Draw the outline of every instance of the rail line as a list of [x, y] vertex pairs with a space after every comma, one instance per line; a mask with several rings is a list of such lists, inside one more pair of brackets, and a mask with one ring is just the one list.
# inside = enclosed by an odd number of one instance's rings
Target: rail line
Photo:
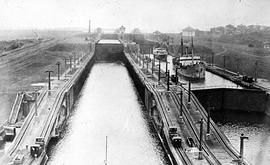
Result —
[[[168, 126], [164, 128], [165, 133], [166, 132], [168, 132], [168, 128], [171, 124], [172, 126], [172, 121], [169, 119], [165, 113], [166, 109], [159, 92], [155, 91], [157, 90], [153, 88], [153, 87], [148, 81], [144, 81], [147, 87], [153, 94], [156, 99], [155, 100], [157, 101], [157, 105], [160, 109], [162, 111], [161, 113], [163, 117], [164, 118], [167, 125]], [[182, 149], [176, 148], [175, 149], [176, 153], [179, 155], [182, 161], [185, 165], [193, 165], [192, 161], [191, 161], [187, 155]], [[147, 78], [144, 73], [140, 70], [135, 67], [136, 68], [134, 68], [138, 75], [142, 75], [140, 76], [143, 77], [144, 80], [147, 80]], [[168, 144], [170, 143], [167, 136], [165, 135], [166, 136], [166, 140], [168, 143]], [[134, 65], [136, 66], [135, 62], [130, 60], [133, 64]], [[129, 58], [128, 56], [127, 58]]]
[[[237, 152], [229, 142], [229, 141], [226, 136], [222, 134], [215, 123], [214, 123], [212, 119], [210, 119], [210, 124], [214, 130], [213, 132], [216, 138], [220, 141], [222, 145], [225, 150], [229, 151], [228, 154], [230, 154], [235, 160], [239, 159], [239, 154]], [[195, 95], [191, 92], [191, 98], [193, 102], [199, 110], [204, 119], [207, 120], [207, 113], [204, 109], [201, 104], [197, 103], [199, 102]], [[243, 160], [243, 163], [246, 165], [250, 164], [245, 160]]]
[[[187, 109], [184, 105], [183, 103], [183, 113], [186, 119], [187, 120], [184, 120], [186, 124], [189, 128], [190, 131], [191, 129], [196, 139], [197, 143], [199, 143], [199, 137], [198, 132], [196, 127], [195, 129], [195, 123], [193, 122], [192, 121], [191, 117], [187, 113]], [[203, 150], [206, 152], [203, 154], [208, 154], [203, 156], [208, 160], [209, 164], [216, 164], [221, 165], [221, 163], [214, 155], [209, 148], [204, 142], [204, 141], [202, 142], [203, 146], [202, 144]], [[179, 102], [177, 94], [175, 92], [171, 91], [170, 94], [172, 94], [173, 97], [172, 97], [178, 109], [180, 109], [180, 102]], [[210, 155], [211, 157], [215, 162], [216, 163], [212, 163], [208, 158], [207, 155]], [[176, 112], [179, 114], [179, 111]]]

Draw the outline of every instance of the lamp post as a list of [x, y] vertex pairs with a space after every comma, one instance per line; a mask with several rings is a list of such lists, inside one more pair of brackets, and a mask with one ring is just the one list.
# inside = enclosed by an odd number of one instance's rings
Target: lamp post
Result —
[[152, 74], [154, 74], [154, 70], [155, 62], [155, 55], [153, 53], [153, 57], [152, 68]]
[[161, 68], [160, 59], [159, 60], [159, 68], [158, 77], [158, 81], [160, 81], [160, 79], [161, 75], [160, 77], [161, 72]]
[[170, 73], [168, 69], [167, 74], [167, 91], [171, 90], [168, 88], [170, 88], [169, 84], [170, 85], [169, 83]]
[[210, 114], [211, 116], [210, 112], [211, 114], [210, 107], [211, 106], [208, 106], [208, 110], [207, 121], [207, 133], [209, 136], [210, 132]]
[[70, 70], [72, 67], [72, 58], [73, 57], [69, 56], [70, 64]]
[[142, 54], [142, 58], [143, 68], [144, 70], [144, 61], [145, 57], [144, 59], [144, 54]]
[[180, 115], [182, 118], [183, 112], [183, 91], [181, 89], [180, 96], [181, 101], [180, 108]]
[[191, 82], [189, 80], [188, 87], [188, 102], [190, 102], [191, 92]]
[[48, 73], [48, 90], [51, 90], [51, 73], [54, 71], [48, 70], [44, 72]]
[[212, 66], [214, 66], [214, 53], [212, 53]]
[[146, 60], [147, 64], [147, 72], [148, 70], [148, 63], [149, 63], [148, 59], [150, 59], [150, 53], [148, 57], [147, 58], [147, 62]]
[[62, 63], [58, 62], [56, 64], [58, 68], [58, 80], [60, 80], [60, 64]]
[[181, 68], [175, 67], [176, 72], [175, 70], [176, 81], [175, 83], [176, 83], [177, 86], [178, 84], [178, 69], [179, 69]]
[[166, 61], [165, 59], [166, 65], [165, 70], [167, 74], [168, 67], [167, 54], [166, 56]]
[[198, 159], [201, 160], [203, 159], [202, 154], [202, 146], [203, 132], [203, 119], [202, 119], [198, 122], [200, 125], [200, 134], [199, 149], [199, 154]]

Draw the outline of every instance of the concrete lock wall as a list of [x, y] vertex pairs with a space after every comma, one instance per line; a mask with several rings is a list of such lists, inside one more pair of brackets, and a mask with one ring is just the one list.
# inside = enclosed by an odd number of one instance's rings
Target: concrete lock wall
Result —
[[197, 97], [205, 109], [209, 106], [215, 108], [215, 110], [228, 110], [247, 111], [251, 111], [265, 113], [267, 105], [270, 104], [269, 100], [270, 100], [268, 95], [263, 91], [259, 90], [247, 89], [234, 89], [221, 88], [217, 89], [213, 89], [197, 90], [192, 91]]

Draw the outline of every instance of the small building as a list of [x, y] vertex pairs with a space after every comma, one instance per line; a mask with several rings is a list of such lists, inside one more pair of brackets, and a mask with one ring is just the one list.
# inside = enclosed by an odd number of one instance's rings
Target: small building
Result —
[[264, 42], [263, 45], [264, 49], [270, 49], [270, 42]]
[[194, 37], [195, 36], [195, 32], [196, 30], [189, 26], [190, 27], [187, 27], [182, 30], [183, 32], [183, 36], [186, 37]]

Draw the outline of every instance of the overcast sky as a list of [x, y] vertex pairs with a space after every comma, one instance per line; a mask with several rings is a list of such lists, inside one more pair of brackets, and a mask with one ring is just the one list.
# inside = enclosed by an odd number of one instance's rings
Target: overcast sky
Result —
[[232, 24], [234, 25], [241, 24], [251, 25], [249, 24], [270, 25], [270, 0], [0, 0], [0, 29], [13, 28], [29, 28], [34, 29], [72, 27], [88, 27], [88, 20], [91, 19], [93, 28], [99, 27], [106, 28], [115, 28], [123, 25], [127, 27], [127, 31], [136, 27], [151, 32], [158, 30], [162, 32], [180, 32], [183, 27], [190, 26], [204, 30], [207, 30], [212, 27], [221, 25]]

